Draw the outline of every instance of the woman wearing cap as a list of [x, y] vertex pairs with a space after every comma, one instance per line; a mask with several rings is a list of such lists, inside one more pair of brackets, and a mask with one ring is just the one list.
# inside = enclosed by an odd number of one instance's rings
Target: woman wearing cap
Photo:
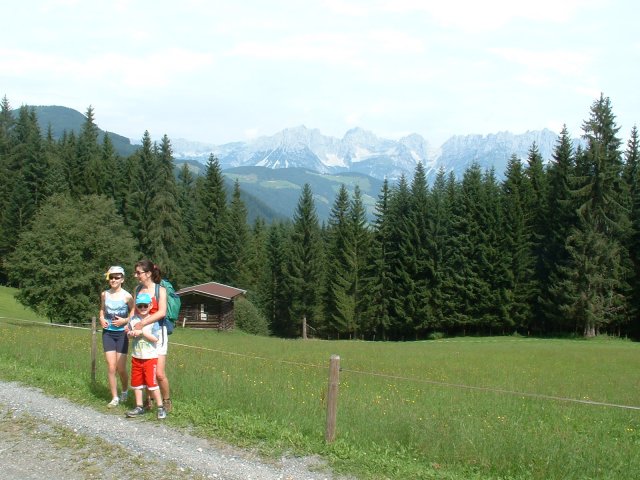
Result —
[[[164, 319], [166, 314], [167, 302], [167, 298], [166, 289], [160, 285], [162, 278], [160, 268], [149, 260], [140, 260], [135, 265], [135, 270], [134, 275], [138, 278], [139, 285], [136, 289], [136, 294], [145, 293], [149, 295], [152, 299], [152, 306], [147, 317], [143, 320], [135, 325], [135, 329], [141, 329], [145, 326]], [[163, 326], [160, 331], [159, 338], [157, 342], [157, 351], [158, 355], [156, 375], [166, 413], [170, 412], [172, 408], [172, 404], [170, 398], [170, 393], [169, 382], [165, 371], [168, 346], [168, 338], [166, 326]]]
[[[101, 293], [101, 305], [99, 315], [100, 322], [103, 329], [102, 339], [105, 356], [108, 368], [108, 378], [112, 399], [108, 405], [109, 409], [127, 401], [128, 387], [127, 357], [128, 349], [128, 338], [125, 331], [125, 327], [129, 321], [134, 309], [134, 301], [132, 295], [122, 288], [124, 280], [124, 269], [119, 266], [111, 266], [106, 274], [110, 288]], [[118, 397], [116, 372], [120, 378], [123, 393]]]

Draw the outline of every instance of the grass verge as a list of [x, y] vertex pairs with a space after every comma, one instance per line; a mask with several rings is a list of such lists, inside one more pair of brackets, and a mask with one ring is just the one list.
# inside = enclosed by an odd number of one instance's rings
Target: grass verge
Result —
[[[621, 340], [597, 339], [592, 341], [513, 338], [471, 338], [405, 343], [379, 343], [282, 340], [230, 333], [178, 329], [171, 337], [168, 367], [175, 412], [168, 418], [169, 424], [188, 428], [195, 433], [258, 449], [265, 454], [322, 455], [335, 471], [355, 474], [362, 478], [535, 479], [640, 478], [640, 410], [632, 408], [640, 405], [639, 344]], [[2, 378], [39, 386], [49, 393], [102, 408], [109, 399], [103, 360], [99, 357], [96, 386], [90, 383], [90, 332], [6, 319], [0, 321]], [[341, 356], [337, 440], [328, 446], [324, 441], [324, 434], [329, 355]], [[3, 305], [12, 297], [0, 288], [0, 316], [9, 308]]]

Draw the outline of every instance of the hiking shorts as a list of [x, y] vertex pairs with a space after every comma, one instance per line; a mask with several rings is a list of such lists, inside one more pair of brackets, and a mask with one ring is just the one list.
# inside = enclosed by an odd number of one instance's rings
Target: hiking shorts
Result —
[[162, 326], [160, 331], [158, 335], [158, 340], [156, 343], [156, 351], [158, 355], [167, 355], [168, 345], [168, 341], [169, 335], [168, 337], [166, 326]]
[[128, 352], [128, 348], [129, 340], [124, 330], [118, 331], [103, 330], [102, 337], [103, 348], [104, 352], [112, 351], [116, 351], [116, 353], [127, 354]]
[[156, 377], [157, 363], [157, 358], [143, 359], [132, 357], [131, 380], [131, 387], [134, 389], [142, 389], [146, 387], [149, 390], [155, 390], [159, 388]]

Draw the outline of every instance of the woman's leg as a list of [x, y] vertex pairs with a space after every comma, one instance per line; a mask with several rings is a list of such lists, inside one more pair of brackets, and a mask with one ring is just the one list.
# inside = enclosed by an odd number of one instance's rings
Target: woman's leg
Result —
[[107, 365], [107, 369], [108, 381], [112, 397], [113, 398], [118, 398], [117, 387], [116, 373], [117, 367], [117, 354], [115, 350], [110, 351], [105, 351], [105, 358]]
[[165, 366], [166, 368], [166, 355], [159, 355], [157, 361], [157, 365], [156, 376], [158, 384], [160, 388], [161, 395], [163, 399], [170, 399], [170, 392], [169, 381], [166, 375]]
[[[126, 353], [116, 353], [116, 368], [121, 381], [122, 391], [127, 391], [129, 384], [129, 379], [127, 367], [127, 360], [128, 358]], [[114, 379], [115, 381], [115, 374]]]

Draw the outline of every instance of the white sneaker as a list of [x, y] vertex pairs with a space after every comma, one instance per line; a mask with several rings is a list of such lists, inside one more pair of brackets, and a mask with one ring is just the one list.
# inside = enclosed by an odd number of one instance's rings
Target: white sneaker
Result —
[[126, 391], [122, 391], [119, 397], [119, 402], [124, 404], [125, 403], [127, 402], [128, 396], [128, 390]]
[[108, 408], [113, 408], [118, 406], [119, 404], [119, 399], [118, 397], [114, 397], [108, 404]]

